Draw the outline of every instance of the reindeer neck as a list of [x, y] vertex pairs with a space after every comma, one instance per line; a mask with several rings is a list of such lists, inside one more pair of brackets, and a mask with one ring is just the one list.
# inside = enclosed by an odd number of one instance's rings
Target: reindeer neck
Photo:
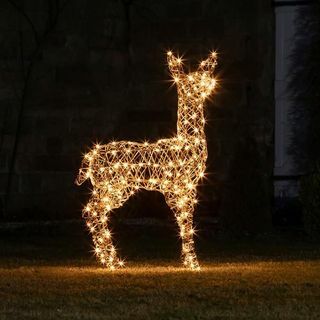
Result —
[[203, 106], [204, 108], [204, 102], [203, 100], [196, 102], [190, 99], [183, 99], [179, 97], [178, 102], [178, 109], [177, 130], [177, 134], [186, 137], [193, 138], [198, 138], [202, 141], [205, 137], [204, 124], [205, 126], [205, 120]]

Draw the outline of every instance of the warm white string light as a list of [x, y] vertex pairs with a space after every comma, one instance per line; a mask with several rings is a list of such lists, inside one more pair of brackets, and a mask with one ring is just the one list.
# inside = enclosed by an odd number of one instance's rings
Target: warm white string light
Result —
[[164, 196], [167, 203], [174, 213], [180, 230], [180, 236], [182, 240], [182, 259], [185, 267], [194, 270], [200, 270], [194, 246], [194, 239], [193, 216], [197, 193], [196, 188], [200, 179], [204, 176], [207, 157], [207, 147], [204, 129], [205, 119], [203, 112], [204, 102], [213, 91], [216, 83], [213, 73], [216, 64], [217, 52], [212, 52], [207, 59], [201, 62], [197, 71], [187, 74], [183, 70], [182, 58], [175, 57], [170, 50], [167, 54], [168, 66], [178, 90], [178, 108], [177, 135], [168, 139], [161, 139], [154, 143], [142, 142], [118, 141], [103, 145], [96, 144], [90, 152], [85, 155], [76, 182], [80, 186], [86, 179], [90, 179], [93, 186], [92, 196], [83, 211], [83, 216], [92, 235], [96, 254], [102, 264], [111, 269], [123, 266], [123, 261], [118, 258], [109, 227], [109, 216], [112, 210], [120, 207], [132, 195], [140, 189], [160, 191]]

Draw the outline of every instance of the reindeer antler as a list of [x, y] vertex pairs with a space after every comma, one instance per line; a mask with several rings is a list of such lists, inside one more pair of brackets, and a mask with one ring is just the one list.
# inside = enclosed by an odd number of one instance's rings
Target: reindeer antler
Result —
[[171, 50], [167, 52], [167, 57], [168, 67], [171, 73], [174, 78], [179, 77], [180, 74], [184, 73], [183, 67], [183, 63], [181, 58], [179, 57], [175, 57]]
[[199, 69], [206, 72], [213, 73], [214, 70], [216, 65], [217, 65], [217, 52], [213, 51], [212, 51], [207, 59], [200, 62]]

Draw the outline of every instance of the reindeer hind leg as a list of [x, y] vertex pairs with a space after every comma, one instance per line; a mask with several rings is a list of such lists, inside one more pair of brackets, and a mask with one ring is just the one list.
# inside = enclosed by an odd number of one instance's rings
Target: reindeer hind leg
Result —
[[112, 241], [112, 236], [111, 232], [109, 228], [109, 213], [112, 208], [105, 204], [102, 200], [97, 198], [93, 198], [85, 208], [83, 212], [83, 215], [87, 222], [87, 226], [92, 234], [93, 241], [95, 248], [95, 253], [98, 259], [103, 265], [112, 270], [123, 266], [123, 262], [117, 257], [117, 253]]

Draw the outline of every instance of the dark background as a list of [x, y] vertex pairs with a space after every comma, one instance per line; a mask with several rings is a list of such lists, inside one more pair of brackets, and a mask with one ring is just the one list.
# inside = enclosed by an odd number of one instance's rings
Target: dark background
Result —
[[[206, 0], [161, 1], [123, 0], [95, 1], [73, 0], [19, 1], [0, 1], [0, 176], [1, 212], [3, 220], [48, 220], [80, 218], [82, 206], [88, 196], [89, 184], [79, 188], [73, 184], [84, 151], [95, 142], [107, 142], [112, 139], [151, 140], [174, 135], [176, 127], [177, 97], [166, 66], [165, 53], [169, 48], [186, 57], [186, 68], [192, 68], [214, 48], [219, 52], [219, 65], [217, 71], [220, 86], [205, 110], [208, 121], [206, 130], [209, 149], [208, 178], [204, 186], [199, 186], [200, 200], [197, 217], [212, 218], [221, 228], [234, 232], [259, 232], [271, 229], [273, 213], [273, 180], [274, 86], [274, 8], [270, 1]], [[166, 217], [170, 215], [161, 195], [142, 192], [122, 210], [124, 217]]]

